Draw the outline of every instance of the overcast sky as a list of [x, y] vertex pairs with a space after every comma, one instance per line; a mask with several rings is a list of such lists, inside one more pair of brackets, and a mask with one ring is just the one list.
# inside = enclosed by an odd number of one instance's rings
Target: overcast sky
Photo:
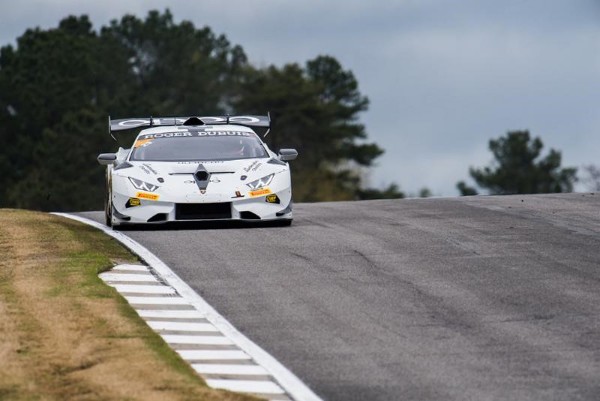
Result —
[[397, 182], [403, 190], [413, 194], [427, 186], [435, 195], [454, 196], [456, 181], [468, 178], [468, 167], [487, 165], [492, 159], [487, 147], [489, 139], [504, 135], [509, 130], [526, 129], [543, 140], [546, 152], [551, 147], [563, 152], [563, 166], [579, 167], [583, 164], [600, 164], [600, 0], [398, 0], [394, 1], [334, 0], [325, 1], [243, 0], [213, 1], [162, 0], [89, 2], [78, 0], [0, 0], [0, 44], [10, 44], [29, 27], [53, 28], [67, 14], [88, 14], [96, 28], [128, 12], [144, 17], [148, 10], [169, 8], [177, 21], [189, 19], [198, 27], [208, 26], [243, 47], [252, 63], [259, 66], [305, 61], [321, 54], [332, 55], [355, 74], [361, 91], [371, 99], [370, 110], [361, 116], [370, 138], [386, 150], [370, 174], [370, 184], [377, 187]]

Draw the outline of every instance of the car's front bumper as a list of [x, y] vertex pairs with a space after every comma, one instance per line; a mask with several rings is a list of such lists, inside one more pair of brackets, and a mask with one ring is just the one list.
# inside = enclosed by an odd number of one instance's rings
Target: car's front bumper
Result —
[[113, 225], [130, 224], [162, 223], [184, 221], [238, 220], [255, 221], [292, 220], [292, 207], [291, 186], [279, 185], [275, 184], [259, 192], [248, 191], [242, 194], [211, 192], [202, 194], [198, 191], [174, 197], [163, 194], [147, 194], [141, 191], [134, 190], [125, 185], [116, 184], [112, 195]]

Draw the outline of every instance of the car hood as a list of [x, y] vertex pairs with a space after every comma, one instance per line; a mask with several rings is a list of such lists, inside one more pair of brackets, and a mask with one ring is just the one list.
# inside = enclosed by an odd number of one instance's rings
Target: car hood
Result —
[[223, 161], [208, 161], [152, 162], [130, 161], [131, 167], [115, 171], [118, 175], [136, 178], [147, 182], [160, 184], [162, 182], [168, 182], [171, 177], [193, 175], [198, 169], [200, 165], [210, 174], [216, 176], [227, 176], [246, 183], [273, 173], [277, 174], [288, 170], [288, 164], [275, 159], [263, 158], [256, 159], [231, 160]]

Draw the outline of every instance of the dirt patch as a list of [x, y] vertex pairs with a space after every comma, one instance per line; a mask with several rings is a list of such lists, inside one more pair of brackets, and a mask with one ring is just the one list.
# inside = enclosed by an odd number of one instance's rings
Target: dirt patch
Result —
[[136, 262], [136, 258], [113, 240], [93, 228], [59, 217], [41, 213], [0, 209], [0, 352], [0, 400], [252, 400], [256, 398], [207, 388], [199, 376], [184, 362], [137, 316], [120, 296], [98, 278], [97, 273], [111, 267], [114, 261]]

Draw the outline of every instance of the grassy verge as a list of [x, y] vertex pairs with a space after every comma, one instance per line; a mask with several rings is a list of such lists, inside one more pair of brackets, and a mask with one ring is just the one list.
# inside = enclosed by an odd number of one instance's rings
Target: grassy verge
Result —
[[135, 257], [118, 243], [97, 230], [79, 223], [48, 214], [14, 210], [0, 210], [0, 400], [216, 400], [256, 400], [250, 397], [208, 388], [189, 366], [184, 362], [147, 326], [118, 294], [99, 279], [97, 274], [117, 263], [137, 261]]

